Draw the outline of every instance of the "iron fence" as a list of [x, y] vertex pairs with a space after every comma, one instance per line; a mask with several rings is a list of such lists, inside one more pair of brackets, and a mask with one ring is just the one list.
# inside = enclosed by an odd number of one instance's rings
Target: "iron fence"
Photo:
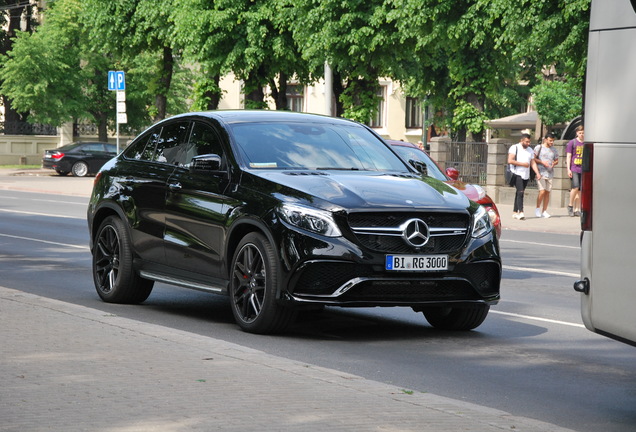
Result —
[[33, 124], [26, 122], [0, 122], [0, 134], [9, 135], [42, 135], [53, 136], [57, 135], [57, 127], [43, 124]]
[[478, 184], [484, 186], [487, 184], [487, 166], [488, 144], [484, 142], [452, 142], [447, 146], [446, 163], [446, 168], [453, 167], [459, 171], [461, 180], [468, 183]]
[[[453, 167], [459, 171], [460, 175], [459, 179], [467, 183], [478, 184], [482, 186], [487, 186], [487, 166], [488, 144], [484, 142], [452, 142], [447, 146], [446, 163], [446, 168]], [[537, 182], [533, 179], [527, 185], [528, 188], [537, 188]]]

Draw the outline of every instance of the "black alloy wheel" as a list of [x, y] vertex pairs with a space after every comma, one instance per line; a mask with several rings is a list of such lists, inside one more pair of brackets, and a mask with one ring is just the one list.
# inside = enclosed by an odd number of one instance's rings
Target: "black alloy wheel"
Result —
[[275, 256], [270, 243], [263, 235], [256, 233], [250, 233], [243, 238], [238, 246], [232, 262], [230, 291], [232, 312], [238, 324], [244, 331], [261, 334], [279, 332], [285, 329], [295, 317], [295, 311], [278, 303], [275, 297], [275, 292], [277, 284], [277, 265]]
[[147, 299], [153, 288], [154, 282], [138, 276], [133, 266], [131, 243], [126, 229], [123, 222], [117, 217], [110, 216], [102, 222], [95, 239], [93, 254], [93, 277], [96, 289], [102, 300], [112, 303], [124, 303], [133, 304], [140, 303]]
[[445, 330], [471, 330], [481, 325], [487, 316], [489, 311], [489, 305], [482, 304], [469, 307], [435, 307], [425, 308], [422, 312], [429, 323], [435, 328]]

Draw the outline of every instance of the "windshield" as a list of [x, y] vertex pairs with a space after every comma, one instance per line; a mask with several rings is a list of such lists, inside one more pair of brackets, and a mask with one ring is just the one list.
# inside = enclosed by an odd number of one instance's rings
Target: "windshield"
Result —
[[417, 148], [408, 146], [394, 145], [393, 148], [397, 153], [407, 161], [412, 160], [418, 161], [426, 164], [428, 176], [432, 177], [439, 180], [446, 181], [448, 180], [448, 178], [426, 153]]
[[235, 142], [238, 146], [249, 168], [256, 169], [366, 170], [381, 171], [407, 171], [407, 167], [389, 148], [367, 129], [354, 123], [350, 125], [334, 124], [289, 123], [271, 122], [273, 123], [244, 123], [231, 125], [230, 130]]

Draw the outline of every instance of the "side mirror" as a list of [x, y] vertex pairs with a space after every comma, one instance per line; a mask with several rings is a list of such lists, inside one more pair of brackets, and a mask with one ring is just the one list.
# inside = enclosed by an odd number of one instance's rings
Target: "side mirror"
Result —
[[446, 175], [453, 180], [459, 180], [459, 175], [460, 175], [459, 171], [455, 168], [454, 167], [450, 167], [446, 169]]
[[417, 160], [411, 159], [408, 162], [420, 173], [423, 175], [428, 176], [428, 169], [427, 165], [423, 162]]
[[206, 154], [193, 157], [190, 166], [190, 171], [200, 171], [215, 172], [221, 171], [221, 165], [222, 161], [220, 156], [215, 154]]

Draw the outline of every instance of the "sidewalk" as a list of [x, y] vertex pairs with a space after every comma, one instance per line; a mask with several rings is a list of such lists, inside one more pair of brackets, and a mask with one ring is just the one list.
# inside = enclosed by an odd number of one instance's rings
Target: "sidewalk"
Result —
[[563, 428], [527, 418], [516, 417], [504, 412], [427, 393], [415, 392], [342, 372], [297, 362], [212, 338], [123, 318], [97, 310], [0, 287], [0, 374], [2, 381], [0, 388], [0, 431], [20, 432], [25, 431], [97, 431], [120, 432], [145, 431], [329, 431], [415, 431], [446, 432], [469, 431], [566, 432]]
[[498, 209], [502, 220], [502, 238], [505, 238], [505, 230], [520, 230], [540, 232], [548, 232], [564, 234], [574, 234], [579, 235], [581, 231], [579, 217], [570, 217], [567, 213], [567, 208], [552, 208], [548, 206], [548, 213], [552, 216], [549, 218], [537, 218], [535, 215], [535, 208], [536, 202], [530, 202], [530, 200], [526, 200], [524, 207], [525, 220], [521, 220], [513, 219], [513, 205], [505, 203], [496, 203]]

